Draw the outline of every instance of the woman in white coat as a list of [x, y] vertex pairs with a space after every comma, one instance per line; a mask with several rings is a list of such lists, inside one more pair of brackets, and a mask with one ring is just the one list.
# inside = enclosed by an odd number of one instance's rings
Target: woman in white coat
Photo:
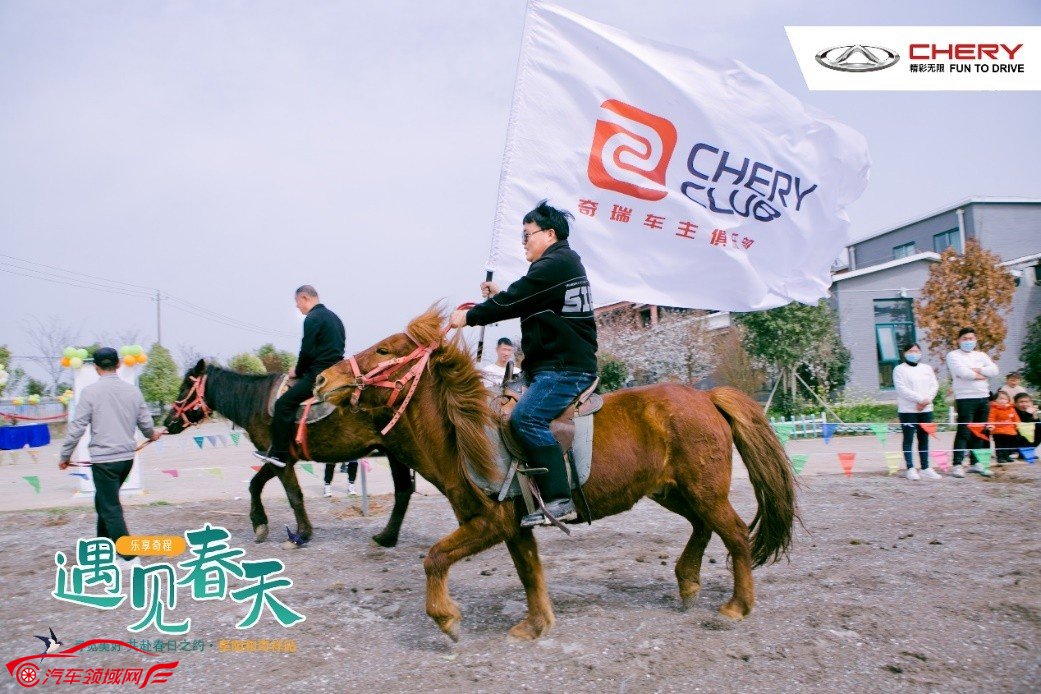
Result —
[[[913, 343], [904, 347], [902, 351], [904, 359], [893, 371], [894, 384], [897, 396], [898, 415], [902, 426], [902, 445], [906, 466], [906, 477], [910, 480], [918, 480], [922, 477], [929, 479], [941, 479], [940, 475], [929, 467], [928, 447], [929, 434], [919, 424], [933, 422], [933, 400], [938, 390], [938, 384], [934, 370], [930, 365], [920, 363], [922, 353], [918, 343]], [[913, 461], [913, 443], [916, 432], [920, 459], [921, 476], [915, 469]]]

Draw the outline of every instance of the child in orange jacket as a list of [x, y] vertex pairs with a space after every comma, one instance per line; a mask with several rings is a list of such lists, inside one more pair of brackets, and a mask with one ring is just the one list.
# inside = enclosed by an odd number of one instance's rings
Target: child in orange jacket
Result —
[[999, 390], [990, 406], [986, 430], [990, 432], [995, 444], [997, 459], [998, 463], [1006, 463], [1011, 462], [1011, 455], [1016, 449], [1018, 431], [1016, 425], [1021, 421], [1008, 393]]

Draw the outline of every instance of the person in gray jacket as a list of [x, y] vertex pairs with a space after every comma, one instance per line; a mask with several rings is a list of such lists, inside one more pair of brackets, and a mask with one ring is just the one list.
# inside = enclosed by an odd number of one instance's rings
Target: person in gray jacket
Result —
[[[116, 373], [119, 362], [118, 353], [113, 348], [103, 347], [94, 352], [94, 365], [100, 377], [99, 381], [84, 388], [78, 400], [75, 419], [68, 424], [67, 435], [60, 452], [59, 469], [66, 470], [71, 464], [71, 456], [88, 425], [92, 428], [89, 449], [95, 492], [95, 506], [97, 513], [97, 537], [107, 537], [115, 541], [128, 533], [118, 492], [132, 468], [136, 444], [134, 439], [135, 429], [139, 429], [152, 442], [162, 435], [154, 429], [152, 419], [141, 393], [137, 388], [121, 380]], [[140, 562], [136, 557], [121, 555], [115, 562], [120, 569], [126, 569]]]

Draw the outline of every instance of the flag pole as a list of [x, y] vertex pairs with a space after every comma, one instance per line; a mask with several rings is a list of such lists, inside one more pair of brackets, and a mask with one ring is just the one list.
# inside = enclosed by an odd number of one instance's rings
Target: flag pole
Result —
[[[483, 353], [485, 333], [486, 326], [482, 325], [480, 328], [479, 336], [476, 353], [476, 361], [479, 365], [481, 361]], [[489, 270], [486, 270], [486, 274], [485, 281], [488, 282], [492, 281], [493, 275], [493, 271]]]

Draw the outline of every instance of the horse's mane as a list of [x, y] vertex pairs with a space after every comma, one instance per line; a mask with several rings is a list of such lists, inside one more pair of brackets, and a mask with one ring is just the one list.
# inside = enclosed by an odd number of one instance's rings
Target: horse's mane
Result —
[[253, 417], [264, 412], [267, 406], [270, 392], [274, 384], [284, 374], [269, 374], [263, 375], [241, 374], [209, 363], [206, 368], [207, 381], [206, 398], [211, 407], [236, 424], [244, 428], [248, 426]]
[[[464, 478], [470, 480], [464, 461], [469, 461], [475, 472], [485, 479], [495, 481], [502, 476], [493, 460], [491, 447], [485, 427], [492, 423], [488, 392], [458, 332], [452, 340], [441, 342], [441, 346], [433, 352], [429, 368], [437, 373], [435, 392], [441, 409], [452, 425], [461, 457], [459, 461], [460, 471]], [[448, 317], [443, 307], [435, 305], [409, 323], [406, 333], [424, 346], [442, 340], [442, 327]]]

